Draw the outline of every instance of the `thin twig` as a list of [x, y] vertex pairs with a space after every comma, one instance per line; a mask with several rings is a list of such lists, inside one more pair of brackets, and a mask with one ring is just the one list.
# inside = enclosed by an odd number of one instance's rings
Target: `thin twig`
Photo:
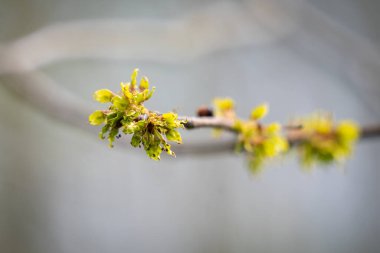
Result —
[[361, 138], [364, 139], [368, 139], [378, 137], [380, 137], [380, 125], [372, 125], [370, 126], [363, 126], [361, 129]]
[[[234, 121], [229, 119], [218, 117], [190, 117], [182, 116], [178, 119], [187, 121], [184, 125], [186, 129], [207, 128], [217, 128], [226, 130], [232, 132], [236, 132], [236, 129], [232, 126], [234, 126]], [[290, 143], [294, 143], [304, 140], [305, 136], [302, 131], [302, 126], [298, 125], [295, 126], [291, 125], [287, 125], [283, 127], [285, 131], [288, 131], [288, 140]], [[365, 126], [361, 127], [361, 131], [360, 137], [363, 139], [373, 138], [376, 137], [380, 137], [380, 125], [374, 125], [370, 126]]]
[[234, 122], [235, 121], [224, 118], [218, 117], [192, 117], [182, 116], [177, 119], [187, 122], [184, 125], [186, 129], [205, 128], [218, 128], [226, 130], [231, 132], [235, 132], [237, 131], [233, 128]]
[[[193, 117], [181, 116], [177, 119], [187, 121], [184, 125], [186, 129], [203, 128], [217, 128], [226, 130], [232, 132], [236, 132], [236, 130], [234, 127], [234, 121], [232, 120], [220, 117]], [[302, 128], [302, 126], [298, 125], [286, 125], [283, 129], [290, 130], [298, 130]]]

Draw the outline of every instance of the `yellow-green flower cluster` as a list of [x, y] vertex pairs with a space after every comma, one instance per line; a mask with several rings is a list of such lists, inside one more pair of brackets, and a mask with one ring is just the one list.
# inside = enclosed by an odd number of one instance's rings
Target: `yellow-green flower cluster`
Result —
[[354, 122], [347, 120], [335, 123], [330, 114], [317, 113], [309, 117], [298, 120], [298, 123], [302, 125], [302, 140], [298, 145], [298, 149], [301, 161], [304, 166], [309, 167], [315, 164], [331, 164], [329, 163], [344, 161], [352, 152], [355, 143], [359, 136], [359, 126]]
[[99, 90], [94, 93], [94, 99], [101, 103], [110, 103], [108, 110], [98, 110], [92, 113], [89, 117], [90, 124], [95, 125], [104, 125], [99, 135], [103, 140], [108, 132], [108, 138], [111, 148], [116, 138], [120, 137], [119, 130], [126, 134], [132, 134], [131, 145], [135, 147], [139, 147], [143, 146], [148, 156], [153, 159], [159, 160], [161, 152], [164, 151], [170, 155], [175, 156], [168, 141], [173, 141], [178, 143], [182, 142], [180, 134], [176, 129], [183, 127], [184, 122], [177, 119], [177, 114], [170, 112], [161, 115], [150, 111], [142, 104], [153, 96], [155, 88], [149, 89], [149, 80], [144, 76], [137, 87], [137, 79], [138, 69], [135, 69], [131, 76], [131, 81], [128, 83], [120, 83], [121, 90], [118, 94], [106, 89]]
[[281, 134], [281, 125], [278, 123], [273, 123], [266, 125], [261, 124], [259, 120], [266, 116], [269, 107], [265, 104], [262, 104], [252, 110], [250, 119], [246, 121], [240, 120], [235, 121], [235, 128], [238, 133], [238, 139], [236, 147], [237, 151], [241, 151], [243, 150], [248, 154], [249, 166], [252, 172], [256, 173], [260, 171], [266, 159], [276, 157], [286, 152], [289, 146], [287, 141]]
[[[287, 138], [283, 137], [281, 127], [279, 123], [262, 124], [260, 120], [268, 114], [268, 105], [262, 104], [252, 109], [249, 119], [245, 120], [240, 119], [236, 116], [234, 100], [228, 98], [215, 98], [214, 103], [214, 112], [209, 114], [222, 119], [223, 124], [215, 124], [214, 134], [220, 135], [222, 127], [236, 132], [237, 136], [236, 151], [244, 151], [247, 155], [250, 169], [254, 173], [260, 172], [265, 161], [278, 157], [287, 152], [289, 148], [289, 142], [297, 147], [303, 165], [310, 166], [318, 163], [327, 164], [346, 159], [352, 152], [354, 145], [360, 134], [357, 124], [351, 121], [334, 122], [330, 115], [321, 113], [293, 121], [290, 126], [285, 129], [289, 131]], [[137, 82], [138, 68], [132, 72], [130, 83], [120, 83], [121, 89], [117, 94], [105, 88], [94, 92], [94, 98], [97, 102], [108, 104], [107, 109], [94, 111], [89, 117], [89, 124], [94, 125], [103, 125], [99, 135], [101, 139], [107, 138], [111, 147], [116, 139], [121, 137], [120, 132], [132, 135], [130, 144], [134, 147], [143, 147], [147, 155], [154, 160], [159, 160], [163, 151], [170, 155], [175, 156], [171, 148], [170, 142], [182, 143], [181, 135], [176, 129], [185, 127], [186, 122], [178, 119], [178, 115], [172, 112], [162, 114], [149, 110], [144, 106], [144, 102], [150, 99], [156, 88], [149, 89], [149, 78], [143, 77]]]

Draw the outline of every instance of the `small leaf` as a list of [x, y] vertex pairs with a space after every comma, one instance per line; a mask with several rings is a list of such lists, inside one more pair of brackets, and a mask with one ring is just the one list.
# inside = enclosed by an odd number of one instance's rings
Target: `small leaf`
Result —
[[133, 71], [132, 75], [131, 76], [131, 88], [134, 89], [135, 89], [137, 81], [137, 77], [139, 69], [137, 68], [136, 67]]
[[99, 125], [104, 123], [106, 119], [106, 116], [102, 111], [98, 110], [94, 112], [89, 116], [89, 123], [92, 125]]
[[166, 136], [169, 141], [173, 141], [179, 143], [179, 144], [183, 142], [182, 141], [181, 136], [179, 132], [175, 130], [169, 130], [166, 134]]
[[214, 99], [214, 104], [218, 110], [224, 111], [227, 110], [233, 110], [234, 108], [234, 101], [230, 98], [218, 98]]
[[112, 149], [113, 145], [113, 141], [114, 142], [117, 135], [118, 135], [119, 129], [117, 128], [112, 128], [110, 131], [108, 138], [109, 142], [109, 145]]
[[128, 98], [129, 101], [131, 101], [133, 97], [133, 95], [130, 90], [130, 83], [127, 83], [125, 84], [121, 82], [120, 84], [121, 88], [121, 90], [123, 94], [126, 98]]
[[164, 149], [167, 153], [168, 154], [174, 157], [176, 157], [175, 153], [171, 150], [171, 145], [167, 143], [164, 143]]
[[162, 151], [161, 146], [160, 148], [159, 142], [155, 142], [150, 145], [145, 147], [144, 147], [147, 154], [151, 159], [156, 160], [160, 160], [160, 155]]
[[136, 98], [136, 102], [137, 104], [141, 104], [146, 101], [150, 99], [154, 92], [154, 88], [156, 87], [153, 87], [151, 91], [148, 89], [143, 90], [142, 92], [138, 93], [137, 94], [135, 97]]
[[256, 120], [258, 120], [264, 117], [265, 117], [268, 112], [268, 105], [266, 104], [262, 104], [252, 110], [251, 115], [251, 119]]
[[143, 103], [144, 101], [144, 95], [141, 91], [141, 93], [138, 93], [135, 97], [136, 103], [139, 104]]
[[135, 133], [132, 137], [131, 141], [131, 145], [134, 147], [138, 147], [140, 144], [142, 140], [142, 136], [141, 133]]
[[118, 96], [116, 96], [112, 98], [112, 103], [114, 108], [118, 110], [124, 110], [128, 107], [129, 103], [127, 100]]
[[148, 78], [144, 76], [144, 78], [143, 76], [140, 82], [140, 87], [139, 85], [140, 90], [144, 90], [149, 88], [149, 82]]
[[152, 88], [149, 92], [148, 88], [147, 90], [144, 90], [145, 95], [146, 93], [145, 97], [145, 101], [149, 100], [151, 98], [155, 91], [156, 87], [152, 87]]
[[110, 128], [110, 124], [106, 124], [106, 125], [102, 127], [101, 131], [99, 133], [99, 138], [101, 139], [105, 139], [104, 135], [107, 133]]
[[94, 99], [99, 102], [102, 103], [106, 103], [111, 102], [112, 98], [116, 95], [113, 92], [107, 89], [103, 89], [96, 91], [94, 94]]

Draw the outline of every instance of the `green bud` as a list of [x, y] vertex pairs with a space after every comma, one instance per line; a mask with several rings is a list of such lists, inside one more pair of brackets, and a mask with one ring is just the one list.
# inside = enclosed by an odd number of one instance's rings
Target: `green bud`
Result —
[[140, 90], [144, 90], [149, 88], [149, 82], [148, 78], [144, 76], [141, 80], [140, 83], [140, 87], [139, 85]]
[[130, 83], [125, 83], [127, 84], [121, 83], [120, 82], [121, 90], [122, 94], [130, 101], [132, 100], [133, 96], [132, 92], [130, 90]]
[[134, 89], [135, 89], [137, 81], [137, 77], [139, 69], [137, 68], [136, 67], [133, 71], [132, 75], [131, 76], [131, 88]]
[[121, 97], [117, 96], [115, 96], [114, 98], [113, 96], [112, 103], [114, 108], [121, 111], [126, 109], [128, 107], [129, 103], [127, 100]]
[[217, 109], [221, 111], [232, 110], [234, 109], [234, 101], [230, 98], [217, 98], [215, 99], [214, 100], [214, 104]]
[[251, 115], [251, 119], [256, 120], [258, 120], [264, 117], [265, 117], [268, 112], [268, 105], [266, 104], [262, 104], [252, 110]]
[[169, 130], [166, 134], [166, 136], [169, 141], [173, 141], [179, 143], [179, 144], [183, 142], [182, 141], [181, 136], [179, 132], [175, 130]]
[[94, 99], [99, 102], [102, 103], [106, 103], [111, 102], [112, 98], [116, 95], [113, 92], [107, 89], [103, 89], [96, 91], [94, 94]]
[[92, 125], [99, 125], [104, 123], [106, 119], [106, 116], [103, 111], [98, 110], [94, 112], [89, 116], [89, 123]]
[[152, 87], [152, 89], [150, 90], [147, 89], [143, 91], [144, 95], [144, 101], [146, 101], [150, 99], [154, 93], [156, 88], [157, 87]]

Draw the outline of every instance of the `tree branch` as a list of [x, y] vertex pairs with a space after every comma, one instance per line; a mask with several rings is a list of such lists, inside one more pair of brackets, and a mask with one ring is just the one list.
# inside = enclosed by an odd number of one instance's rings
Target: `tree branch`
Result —
[[380, 125], [373, 125], [369, 126], [363, 126], [361, 129], [361, 136], [360, 134], [361, 139], [368, 139], [378, 137], [380, 137]]
[[205, 128], [218, 128], [232, 132], [236, 132], [237, 131], [233, 128], [234, 122], [231, 120], [219, 117], [193, 117], [181, 116], [177, 118], [180, 120], [187, 121], [184, 125], [186, 129]]
[[[178, 118], [181, 120], [185, 120], [186, 122], [184, 125], [186, 129], [207, 128], [217, 128], [232, 132], [237, 132], [233, 127], [234, 121], [229, 119], [218, 117], [190, 117], [182, 116]], [[288, 139], [289, 143], [294, 143], [301, 140], [306, 137], [302, 134], [302, 126], [298, 125], [295, 126], [289, 125], [284, 126], [284, 130], [289, 132]], [[380, 137], [380, 123], [379, 125], [363, 126], [361, 128], [360, 135], [361, 139], [367, 139], [376, 137]]]

